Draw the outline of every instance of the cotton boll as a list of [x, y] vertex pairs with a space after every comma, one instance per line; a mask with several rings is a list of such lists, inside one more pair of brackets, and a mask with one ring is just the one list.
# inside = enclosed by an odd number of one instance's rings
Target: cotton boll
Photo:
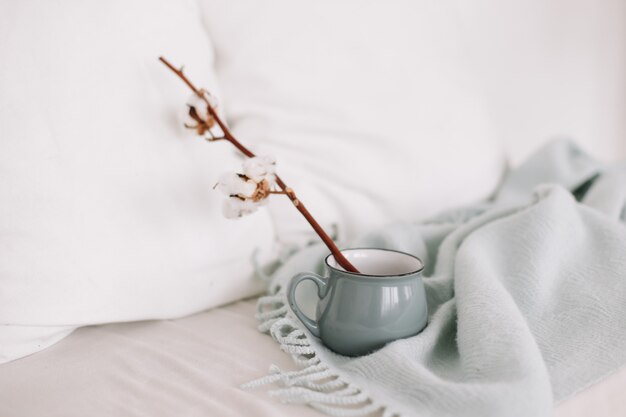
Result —
[[230, 197], [223, 202], [222, 209], [223, 214], [226, 218], [231, 219], [235, 219], [241, 217], [245, 215], [250, 214], [257, 210], [258, 206], [257, 204], [249, 200], [242, 200], [236, 197]]
[[235, 193], [244, 197], [251, 198], [255, 192], [257, 188], [257, 184], [251, 180], [245, 180], [240, 178], [236, 188], [237, 192]]
[[234, 184], [239, 180], [239, 176], [234, 172], [228, 172], [221, 175], [218, 181], [217, 186], [218, 190], [224, 194], [228, 196], [236, 193], [233, 192], [235, 188]]
[[[207, 104], [204, 99], [200, 97], [194, 93], [188, 99], [186, 103], [188, 107], [194, 107], [197, 115], [204, 121], [208, 121], [209, 115]], [[218, 105], [218, 102], [215, 96], [204, 90], [200, 90], [204, 98], [206, 99], [213, 109], [217, 109]]]
[[266, 175], [266, 169], [265, 164], [256, 157], [245, 160], [243, 166], [243, 171], [245, 175], [254, 180], [258, 181], [262, 180], [264, 175]]
[[[186, 103], [188, 107], [193, 107], [196, 113], [201, 120], [207, 121], [209, 116], [208, 112], [207, 105], [202, 98], [195, 94], [192, 94], [188, 99]], [[190, 117], [191, 122], [187, 124], [195, 123], [195, 121]]]
[[235, 197], [231, 197], [223, 201], [222, 208], [222, 212], [224, 216], [228, 219], [234, 219], [238, 218], [242, 216], [241, 204], [239, 204], [243, 201]]
[[265, 156], [259, 156], [247, 159], [243, 164], [243, 170], [245, 175], [250, 178], [258, 182], [262, 181], [264, 179], [272, 180], [272, 178], [267, 178], [274, 175], [275, 169], [276, 159], [272, 156], [267, 155]]
[[229, 172], [222, 175], [218, 181], [218, 189], [227, 196], [238, 195], [249, 198], [253, 196], [257, 188], [257, 184], [254, 181], [243, 178], [234, 172]]
[[265, 176], [264, 179], [267, 180], [268, 184], [268, 185], [270, 188], [275, 184], [276, 178], [275, 174], [269, 174]]
[[189, 107], [186, 106], [183, 111], [181, 111], [180, 115], [180, 119], [181, 119], [184, 126], [188, 128], [193, 128], [198, 125], [197, 124], [196, 120], [193, 119], [189, 113]]
[[276, 164], [276, 160], [275, 156], [271, 155], [262, 155], [264, 156], [259, 156], [260, 159], [264, 161], [267, 166], [271, 168], [271, 171], [267, 171], [270, 172], [274, 172], [274, 168]]

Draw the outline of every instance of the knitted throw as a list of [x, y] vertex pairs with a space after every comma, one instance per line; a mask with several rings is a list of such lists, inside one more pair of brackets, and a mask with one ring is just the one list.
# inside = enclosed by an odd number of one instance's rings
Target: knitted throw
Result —
[[[270, 295], [259, 299], [260, 331], [269, 332], [284, 351], [292, 355], [300, 369], [287, 372], [272, 366], [270, 375], [245, 385], [249, 387], [274, 382], [280, 386], [271, 393], [286, 402], [307, 404], [332, 416], [382, 415], [387, 416], [521, 416], [550, 416], [554, 405], [626, 364], [626, 165], [604, 166], [590, 158], [569, 142], [557, 141], [538, 152], [519, 168], [509, 173], [498, 192], [489, 201], [443, 214], [427, 222], [393, 225], [343, 247], [374, 247], [394, 249], [414, 254], [426, 261], [425, 280], [429, 306], [429, 324], [424, 331], [413, 337], [396, 341], [365, 357], [349, 358], [335, 354], [305, 330], [287, 306], [284, 291], [292, 275], [308, 270], [323, 274], [322, 261], [327, 251], [321, 244], [299, 249], [271, 274]], [[305, 295], [310, 305], [316, 302], [315, 290]]]

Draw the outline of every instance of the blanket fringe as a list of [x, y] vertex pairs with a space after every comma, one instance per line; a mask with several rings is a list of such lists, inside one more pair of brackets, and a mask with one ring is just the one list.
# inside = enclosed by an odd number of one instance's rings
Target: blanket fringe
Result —
[[269, 384], [278, 384], [280, 388], [270, 391], [270, 394], [285, 403], [298, 404], [306, 404], [317, 410], [334, 417], [358, 417], [368, 415], [374, 415], [384, 417], [397, 417], [398, 415], [372, 399], [369, 395], [353, 384], [345, 380], [323, 362], [310, 344], [307, 334], [300, 329], [295, 319], [289, 316], [289, 309], [284, 300], [284, 295], [280, 293], [262, 297], [258, 300], [256, 317], [260, 322], [258, 327], [261, 332], [268, 333], [280, 344], [280, 349], [291, 355], [298, 368], [295, 372], [282, 370], [277, 366], [271, 364], [268, 375], [242, 385], [244, 389], [254, 388]]

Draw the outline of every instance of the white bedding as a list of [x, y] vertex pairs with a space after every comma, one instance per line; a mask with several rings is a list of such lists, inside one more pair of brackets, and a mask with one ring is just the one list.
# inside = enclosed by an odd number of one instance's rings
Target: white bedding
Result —
[[[54, 416], [74, 417], [125, 416], [213, 416], [322, 417], [320, 413], [304, 406], [282, 404], [262, 390], [245, 391], [239, 388], [240, 384], [265, 375], [271, 363], [283, 368], [292, 368], [291, 360], [270, 337], [257, 332], [255, 318], [255, 299], [250, 299], [181, 319], [114, 324], [81, 328], [57, 344], [41, 352], [4, 365], [0, 369], [0, 416], [21, 417]], [[556, 417], [614, 417], [626, 415], [626, 399], [622, 394], [626, 379], [626, 368], [569, 400], [556, 409]]]

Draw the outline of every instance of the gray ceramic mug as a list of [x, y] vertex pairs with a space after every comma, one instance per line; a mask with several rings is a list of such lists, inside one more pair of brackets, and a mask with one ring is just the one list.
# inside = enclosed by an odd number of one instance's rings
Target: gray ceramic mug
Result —
[[[301, 273], [293, 277], [287, 290], [287, 299], [294, 313], [314, 336], [319, 337], [326, 346], [340, 354], [350, 356], [357, 356], [366, 354], [380, 348], [390, 341], [415, 335], [426, 326], [428, 313], [425, 291], [421, 273], [423, 269], [423, 262], [415, 256], [401, 252], [383, 249], [364, 248], [341, 251], [361, 273], [353, 273], [345, 271], [330, 254], [325, 260], [328, 278], [309, 272]], [[316, 320], [307, 317], [299, 308], [296, 302], [295, 294], [298, 284], [305, 280], [312, 280], [317, 286], [320, 299], [317, 305]]]

